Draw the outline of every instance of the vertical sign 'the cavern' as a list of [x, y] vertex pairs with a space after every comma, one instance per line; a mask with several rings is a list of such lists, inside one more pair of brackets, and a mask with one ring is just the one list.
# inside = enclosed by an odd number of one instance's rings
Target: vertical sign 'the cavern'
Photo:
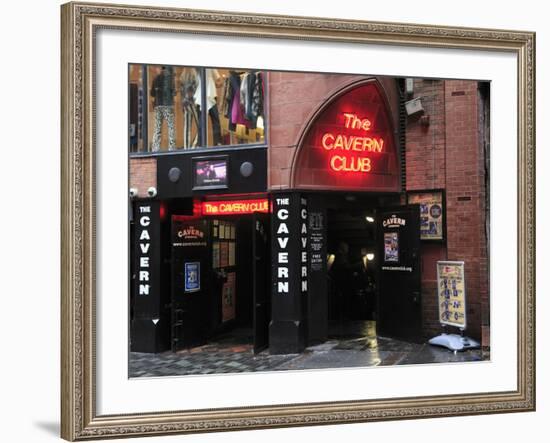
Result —
[[308, 232], [307, 223], [308, 219], [307, 206], [307, 199], [304, 197], [300, 197], [300, 287], [302, 296], [306, 296], [308, 289], [308, 251], [307, 247], [308, 245]]
[[307, 200], [298, 194], [285, 193], [273, 195], [272, 230], [272, 319], [269, 331], [270, 352], [274, 354], [293, 353], [301, 352], [305, 347], [305, 324], [308, 280], [307, 223]]
[[158, 266], [160, 259], [160, 203], [156, 201], [144, 201], [135, 203], [134, 210], [134, 233], [133, 246], [135, 259], [134, 263], [133, 282], [134, 287], [132, 295], [134, 299], [131, 326], [133, 331], [132, 336], [132, 351], [143, 352], [160, 352], [160, 347], [162, 330], [167, 327], [162, 307], [160, 281], [160, 270]]

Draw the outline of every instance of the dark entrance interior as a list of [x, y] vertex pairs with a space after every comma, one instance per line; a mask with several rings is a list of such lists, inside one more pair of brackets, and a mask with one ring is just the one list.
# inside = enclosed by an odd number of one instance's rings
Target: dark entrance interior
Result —
[[[340, 337], [375, 335], [417, 341], [420, 335], [422, 314], [420, 290], [419, 233], [418, 208], [413, 206], [400, 206], [398, 196], [365, 196], [353, 195], [326, 195], [327, 219], [327, 260], [329, 336]], [[392, 255], [391, 245], [386, 243], [393, 238], [399, 254]], [[392, 220], [399, 220], [394, 227]]]
[[348, 335], [358, 327], [361, 334], [361, 325], [376, 319], [377, 260], [376, 253], [376, 209], [380, 204], [378, 198], [359, 195], [347, 195], [335, 194], [326, 196], [327, 218], [327, 258], [329, 337]]

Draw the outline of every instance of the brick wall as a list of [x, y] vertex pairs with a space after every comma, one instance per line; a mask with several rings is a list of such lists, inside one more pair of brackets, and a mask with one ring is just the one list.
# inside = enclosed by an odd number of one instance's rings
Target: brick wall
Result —
[[406, 142], [407, 191], [440, 188], [446, 190], [447, 216], [447, 246], [424, 243], [422, 247], [423, 272], [422, 281], [424, 308], [424, 326], [428, 335], [434, 335], [440, 331], [438, 316], [435, 267], [438, 259], [465, 261], [468, 335], [481, 340], [483, 327], [483, 341], [487, 346], [489, 333], [488, 310], [488, 267], [485, 232], [485, 180], [484, 161], [478, 124], [479, 108], [477, 81], [464, 81], [414, 80], [414, 97], [421, 97], [425, 113], [429, 118], [429, 125], [423, 125], [420, 118], [410, 117], [407, 125]]
[[147, 189], [150, 187], [157, 187], [157, 169], [156, 158], [130, 158], [130, 188], [134, 188], [138, 189], [138, 197], [147, 198]]
[[[268, 140], [270, 148], [268, 152], [268, 188], [273, 190], [278, 189], [286, 189], [291, 187], [291, 171], [292, 163], [300, 137], [304, 132], [314, 113], [339, 90], [353, 82], [357, 82], [362, 77], [355, 75], [344, 75], [309, 73], [269, 72], [268, 76], [269, 112], [269, 125]], [[398, 99], [394, 80], [387, 78], [378, 78], [387, 95], [393, 110], [393, 117], [397, 128], [397, 107]]]

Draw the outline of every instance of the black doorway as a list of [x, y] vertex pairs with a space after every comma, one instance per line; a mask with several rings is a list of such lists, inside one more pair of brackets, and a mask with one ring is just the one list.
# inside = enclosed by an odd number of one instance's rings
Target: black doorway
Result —
[[378, 240], [377, 253], [380, 258], [379, 287], [379, 296], [378, 333], [387, 337], [403, 339], [409, 341], [418, 342], [422, 340], [422, 308], [421, 285], [420, 252], [420, 214], [418, 205], [411, 205], [386, 208], [379, 212], [377, 220], [378, 230]]
[[[256, 225], [261, 222], [267, 223], [266, 214], [247, 214], [238, 216], [212, 217], [182, 217], [183, 221], [173, 222], [172, 275], [172, 347], [174, 351], [200, 347], [207, 349], [249, 348], [253, 351], [263, 350], [267, 344], [264, 331], [269, 320], [269, 306], [263, 303], [261, 309], [257, 309], [257, 294], [264, 295], [269, 292], [260, 288], [269, 280], [268, 259], [268, 250], [260, 248], [269, 241], [268, 225], [258, 234]], [[190, 267], [199, 277], [194, 287], [186, 284]], [[201, 239], [192, 238], [187, 243], [181, 238], [189, 232]], [[263, 233], [266, 239], [256, 238]], [[262, 319], [257, 318], [260, 311]]]
[[333, 196], [327, 199], [327, 263], [329, 336], [338, 337], [354, 334], [364, 335], [367, 322], [375, 320], [376, 316], [376, 249], [375, 202], [371, 199], [352, 196]]

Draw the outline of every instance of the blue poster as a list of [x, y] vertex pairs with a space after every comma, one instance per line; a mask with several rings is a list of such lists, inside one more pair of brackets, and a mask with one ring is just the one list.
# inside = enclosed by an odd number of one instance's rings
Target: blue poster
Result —
[[185, 292], [194, 292], [200, 290], [200, 262], [190, 262], [185, 264]]

